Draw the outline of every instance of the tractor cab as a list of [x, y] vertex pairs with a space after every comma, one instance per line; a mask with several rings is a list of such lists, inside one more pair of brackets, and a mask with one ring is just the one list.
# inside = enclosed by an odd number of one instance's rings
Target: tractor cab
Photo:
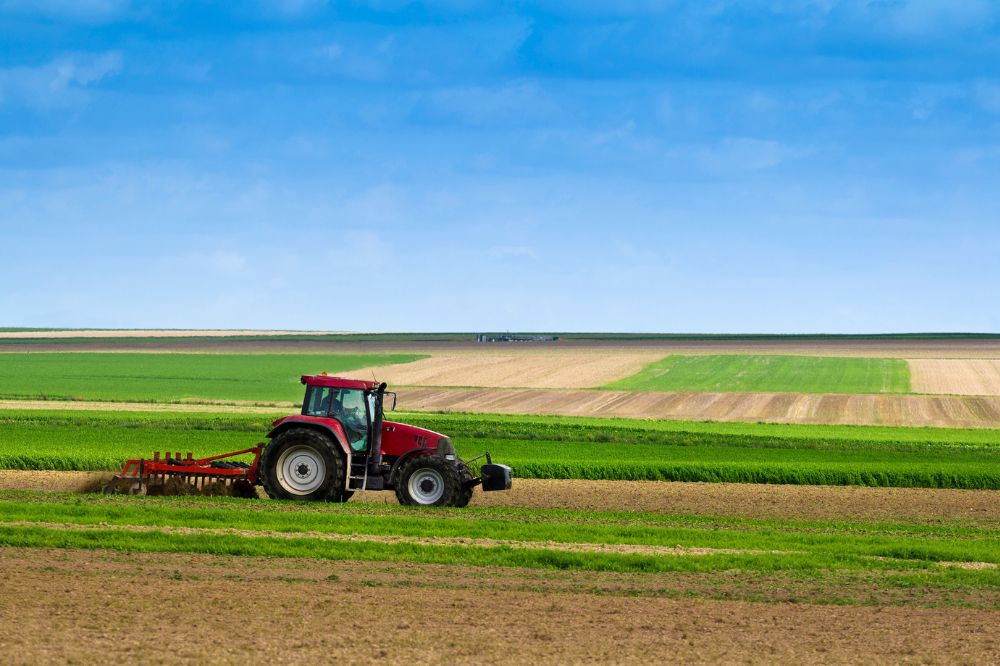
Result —
[[304, 416], [336, 419], [341, 425], [348, 443], [353, 452], [358, 453], [368, 452], [379, 431], [375, 426], [376, 422], [381, 420], [384, 386], [370, 382], [320, 376], [304, 376], [302, 380], [306, 387], [302, 410]]

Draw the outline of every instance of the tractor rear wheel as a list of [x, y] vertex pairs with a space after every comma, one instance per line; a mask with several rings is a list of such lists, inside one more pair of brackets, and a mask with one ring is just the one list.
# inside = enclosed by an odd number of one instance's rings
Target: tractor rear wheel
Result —
[[345, 483], [343, 458], [334, 440], [321, 432], [307, 428], [292, 428], [277, 435], [263, 451], [260, 466], [260, 480], [269, 497], [273, 499], [292, 499], [312, 501], [336, 501], [343, 491]]
[[411, 506], [464, 506], [468, 503], [460, 470], [455, 464], [438, 455], [429, 454], [416, 456], [405, 462], [400, 470], [395, 490], [399, 504]]

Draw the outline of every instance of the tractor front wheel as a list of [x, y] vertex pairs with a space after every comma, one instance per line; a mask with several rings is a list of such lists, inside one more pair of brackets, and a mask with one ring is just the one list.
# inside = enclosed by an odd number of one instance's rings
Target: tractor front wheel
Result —
[[400, 470], [395, 490], [399, 504], [411, 506], [465, 506], [468, 502], [462, 475], [456, 465], [440, 456], [430, 454], [416, 456], [405, 462]]
[[336, 501], [344, 491], [345, 482], [343, 457], [330, 437], [318, 431], [307, 428], [292, 428], [277, 435], [263, 451], [260, 467], [260, 480], [269, 497], [273, 499], [292, 499], [314, 501]]

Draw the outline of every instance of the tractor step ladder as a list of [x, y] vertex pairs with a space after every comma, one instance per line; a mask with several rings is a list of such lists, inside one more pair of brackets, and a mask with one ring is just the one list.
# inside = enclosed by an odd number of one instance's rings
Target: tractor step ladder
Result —
[[[352, 459], [349, 481], [350, 489], [357, 490], [363, 492], [367, 489], [368, 473], [368, 463], [367, 458], [360, 462], [356, 462]], [[354, 481], [360, 481], [361, 483], [360, 487], [354, 487]], [[363, 469], [363, 474], [358, 474], [359, 467]]]

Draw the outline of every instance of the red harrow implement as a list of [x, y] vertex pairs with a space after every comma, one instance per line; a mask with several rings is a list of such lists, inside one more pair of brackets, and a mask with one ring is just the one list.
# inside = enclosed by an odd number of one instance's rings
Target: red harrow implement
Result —
[[[152, 459], [136, 459], [128, 460], [120, 473], [113, 478], [104, 489], [105, 494], [165, 495], [201, 494], [206, 495], [228, 495], [251, 498], [257, 496], [255, 487], [258, 483], [259, 463], [264, 442], [251, 448], [204, 458], [195, 459], [190, 451], [183, 459], [181, 453], [159, 452], [155, 452]], [[252, 463], [228, 460], [245, 454], [254, 454]]]

